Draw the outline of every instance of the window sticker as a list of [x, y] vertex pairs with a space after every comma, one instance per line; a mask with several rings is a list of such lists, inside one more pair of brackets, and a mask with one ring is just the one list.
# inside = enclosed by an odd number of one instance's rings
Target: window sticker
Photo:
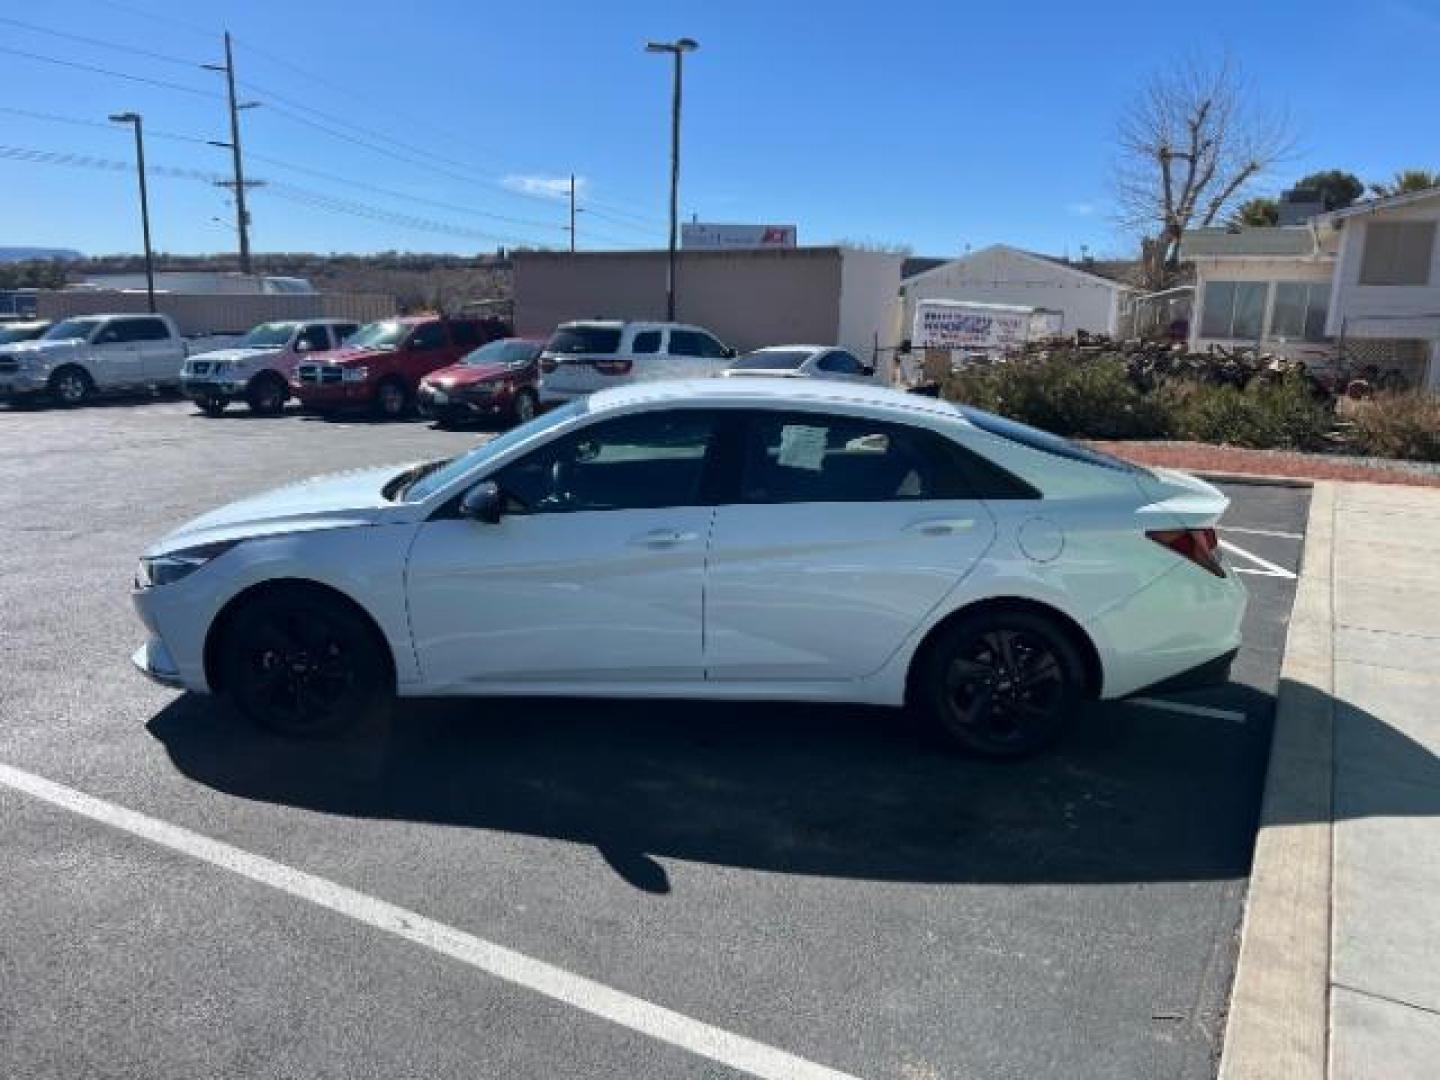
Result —
[[822, 470], [827, 442], [827, 430], [823, 427], [800, 425], [784, 425], [782, 429], [778, 463], [783, 466], [814, 471]]

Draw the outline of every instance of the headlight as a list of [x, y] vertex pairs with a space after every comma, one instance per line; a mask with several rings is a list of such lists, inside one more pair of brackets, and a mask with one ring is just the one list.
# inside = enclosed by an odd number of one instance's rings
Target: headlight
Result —
[[239, 540], [229, 540], [189, 548], [150, 558], [141, 558], [135, 577], [135, 588], [143, 589], [170, 584], [179, 581], [240, 542]]
[[362, 366], [356, 367], [347, 367], [342, 369], [342, 382], [364, 382], [368, 377], [368, 367]]

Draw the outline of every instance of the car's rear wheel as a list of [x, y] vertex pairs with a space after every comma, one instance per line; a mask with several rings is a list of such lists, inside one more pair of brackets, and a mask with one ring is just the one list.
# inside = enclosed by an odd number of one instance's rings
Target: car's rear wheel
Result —
[[288, 396], [288, 390], [281, 378], [271, 373], [264, 373], [253, 378], [247, 388], [246, 398], [248, 407], [253, 413], [263, 416], [272, 416], [280, 414], [283, 410]]
[[986, 757], [1007, 758], [1033, 753], [1057, 741], [1072, 722], [1084, 699], [1084, 665], [1066, 633], [1054, 621], [1031, 611], [998, 609], [961, 617], [944, 629], [929, 647], [919, 668], [914, 698], [943, 737], [956, 746]]
[[52, 401], [63, 407], [74, 407], [82, 404], [93, 394], [94, 386], [92, 379], [84, 369], [73, 365], [66, 365], [55, 371], [48, 380], [48, 389]]
[[513, 420], [517, 424], [524, 424], [535, 418], [538, 412], [538, 401], [533, 391], [523, 389], [517, 392], [512, 409]]
[[398, 419], [406, 413], [409, 405], [409, 395], [404, 383], [397, 379], [389, 378], [380, 382], [376, 389], [375, 404], [376, 415], [384, 419]]
[[222, 690], [242, 715], [262, 728], [293, 738], [333, 736], [390, 710], [395, 690], [388, 652], [371, 625], [347, 603], [320, 590], [302, 587], [263, 593], [244, 604], [227, 623], [220, 645], [219, 666]]

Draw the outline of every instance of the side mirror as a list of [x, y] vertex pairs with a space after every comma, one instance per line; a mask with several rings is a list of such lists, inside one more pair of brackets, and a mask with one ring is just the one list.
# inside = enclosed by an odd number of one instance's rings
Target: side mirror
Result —
[[866, 377], [873, 377], [876, 372], [876, 367], [869, 365], [861, 365], [860, 370], [861, 374]]
[[737, 350], [733, 347], [727, 347], [729, 346], [723, 348], [723, 354], [724, 358], [731, 359], [735, 358], [737, 355]]
[[463, 496], [459, 505], [459, 512], [462, 517], [486, 524], [498, 524], [501, 520], [503, 508], [503, 497], [497, 485], [491, 481], [484, 481], [474, 486]]

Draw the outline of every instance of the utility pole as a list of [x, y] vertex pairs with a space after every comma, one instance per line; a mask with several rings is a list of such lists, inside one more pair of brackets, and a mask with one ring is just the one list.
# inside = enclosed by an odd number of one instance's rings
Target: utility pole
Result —
[[131, 124], [134, 128], [145, 263], [147, 292], [147, 309], [152, 314], [156, 312], [154, 281], [154, 269], [149, 218], [147, 185], [143, 141], [143, 122], [140, 114], [132, 112], [109, 115], [111, 122]]
[[239, 111], [257, 107], [259, 102], [237, 102], [231, 34], [225, 30], [224, 37], [225, 63], [221, 65], [211, 64], [202, 65], [205, 69], [224, 73], [226, 77], [230, 131], [230, 141], [208, 140], [210, 145], [230, 149], [232, 153], [234, 180], [217, 183], [221, 186], [233, 189], [235, 199], [240, 268], [241, 274], [250, 275], [252, 270], [249, 234], [250, 219], [246, 204], [246, 187], [261, 186], [258, 182], [244, 180], [239, 117]]
[[669, 233], [667, 275], [667, 321], [674, 321], [676, 305], [676, 259], [678, 224], [678, 199], [680, 126], [683, 68], [683, 54], [698, 49], [698, 43], [692, 39], [681, 38], [673, 42], [650, 42], [644, 47], [648, 53], [672, 53], [674, 60], [671, 120], [671, 164], [669, 212]]
[[576, 194], [575, 177], [573, 172], [570, 176], [569, 193], [569, 226], [570, 252], [573, 256], [576, 251]]

